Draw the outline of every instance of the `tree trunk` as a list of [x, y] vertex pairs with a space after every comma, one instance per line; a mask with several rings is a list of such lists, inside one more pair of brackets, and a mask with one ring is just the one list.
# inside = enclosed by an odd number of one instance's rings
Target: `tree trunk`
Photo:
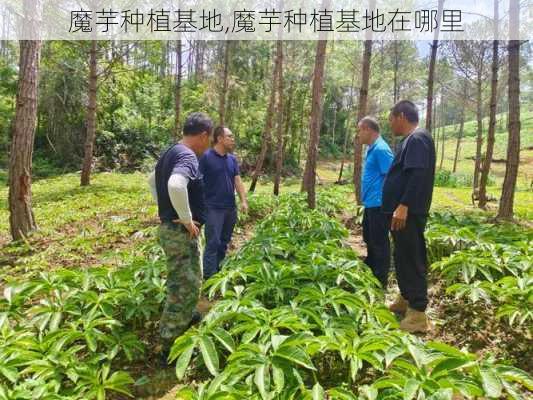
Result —
[[90, 184], [90, 178], [93, 160], [93, 155], [96, 132], [96, 116], [97, 112], [96, 108], [97, 86], [97, 48], [98, 44], [96, 40], [92, 40], [91, 44], [89, 64], [89, 91], [87, 112], [86, 119], [86, 127], [87, 131], [84, 149], [84, 157], [81, 175], [81, 186], [86, 186]]
[[222, 86], [220, 95], [219, 106], [219, 123], [222, 127], [225, 123], [226, 105], [227, 92], [228, 90], [229, 68], [229, 61], [230, 45], [230, 41], [226, 41], [224, 48], [224, 58], [222, 82]]
[[439, 170], [442, 170], [445, 151], [445, 126], [443, 125], [441, 129], [441, 157], [440, 161]]
[[[464, 132], [465, 112], [466, 104], [464, 104], [461, 110], [460, 125], [458, 134], [454, 159], [453, 168], [452, 172], [455, 173], [456, 171], [458, 159], [460, 151], [460, 146], [461, 142]], [[465, 78], [463, 85], [463, 98], [464, 102], [466, 102], [468, 91], [468, 84]]]
[[[370, 77], [370, 68], [372, 53], [372, 39], [366, 39], [364, 43], [364, 49], [362, 65], [362, 72], [359, 102], [359, 106], [356, 124], [366, 115], [367, 111], [368, 90]], [[362, 145], [356, 134], [354, 142], [354, 163], [353, 180], [357, 204], [361, 204], [361, 183], [362, 161]]]
[[[508, 128], [509, 132], [508, 141], [506, 170], [503, 185], [498, 214], [498, 219], [512, 219], [513, 213], [514, 195], [516, 184], [519, 163], [520, 149], [520, 77], [519, 73], [520, 61], [520, 40], [510, 40], [508, 46], [508, 104], [509, 109], [508, 120]], [[510, 0], [509, 11], [509, 16], [510, 20], [509, 27], [511, 37], [518, 38], [519, 16], [519, 0]]]
[[312, 87], [312, 104], [311, 108], [309, 140], [308, 147], [307, 158], [305, 167], [302, 187], [307, 193], [307, 201], [309, 208], [314, 209], [316, 206], [316, 195], [315, 191], [316, 179], [316, 169], [320, 131], [322, 116], [322, 101], [325, 63], [327, 40], [318, 40], [317, 44]]
[[173, 137], [175, 142], [177, 142], [180, 134], [181, 128], [180, 130], [181, 98], [182, 72], [182, 42], [180, 38], [176, 43], [176, 57], [177, 61], [176, 70], [177, 68], [175, 87], [175, 116], [174, 133]]
[[[344, 168], [345, 160], [347, 152], [349, 136], [350, 122], [350, 117], [352, 114], [353, 100], [353, 96], [350, 96], [350, 99], [348, 109], [348, 114], [346, 120], [344, 132], [344, 139], [340, 170], [339, 171], [339, 176], [337, 181], [339, 184], [342, 180], [342, 177]], [[355, 79], [355, 70], [351, 81], [350, 90], [353, 90]]]
[[273, 122], [273, 118], [276, 96], [277, 79], [279, 75], [279, 70], [281, 67], [280, 60], [276, 55], [272, 76], [272, 88], [268, 105], [265, 126], [262, 137], [262, 144], [260, 153], [257, 159], [249, 190], [249, 192], [254, 192], [259, 177], [261, 173], [266, 155], [271, 139], [271, 133]]
[[21, 40], [20, 45], [19, 75], [15, 114], [12, 129], [12, 134], [9, 167], [9, 195], [10, 229], [13, 240], [20, 240], [37, 228], [32, 208], [32, 201], [31, 182], [33, 146], [37, 119], [37, 111], [38, 87], [41, 41], [29, 41]]
[[[426, 130], [432, 135], [432, 123], [433, 101], [433, 95], [434, 79], [436, 62], [437, 56], [438, 44], [439, 28], [436, 28], [434, 35], [434, 39], [431, 46], [431, 52], [429, 69], [428, 80], [427, 102], [426, 111]], [[439, 0], [438, 3], [437, 17], [437, 21], [440, 21], [442, 13], [444, 0]]]
[[[498, 69], [499, 59], [498, 50], [499, 44], [498, 40], [494, 40], [493, 43], [492, 74], [489, 119], [489, 124], [487, 138], [487, 147], [481, 171], [479, 186], [479, 194], [478, 207], [484, 209], [486, 206], [487, 200], [487, 185], [493, 153], [495, 140], [496, 120], [497, 95], [498, 77]], [[498, 38], [498, 25], [499, 13], [498, 0], [494, 0], [494, 20], [495, 38]]]
[[[288, 99], [285, 108], [284, 117], [285, 115], [285, 124], [283, 145], [282, 156], [283, 154], [282, 166], [287, 157], [285, 155], [290, 151], [291, 154], [294, 154], [294, 142], [297, 135], [292, 135], [292, 115], [291, 110], [292, 108], [294, 81], [291, 81], [288, 91]], [[286, 147], [289, 146], [289, 148]]]
[[478, 75], [477, 84], [477, 94], [476, 99], [477, 105], [476, 109], [477, 125], [476, 152], [475, 158], [473, 186], [474, 195], [477, 199], [477, 195], [479, 183], [479, 174], [481, 162], [481, 152], [483, 141], [483, 132], [482, 117], [483, 119], [482, 110], [482, 80], [480, 75]]
[[276, 57], [280, 60], [275, 61], [278, 63], [277, 99], [277, 145], [276, 154], [275, 173], [273, 193], [277, 196], [279, 195], [279, 190], [283, 161], [283, 42], [280, 40], [277, 41], [277, 53]]
[[343, 150], [342, 154], [340, 170], [339, 169], [339, 174], [337, 182], [340, 183], [342, 182], [342, 178], [344, 167], [347, 150], [349, 135], [349, 128], [350, 126], [349, 121], [350, 123], [349, 118], [350, 114], [349, 114], [346, 120], [346, 124], [345, 128], [344, 137]]
[[305, 100], [306, 100], [304, 95], [302, 99], [302, 104], [300, 116], [300, 131], [299, 129], [300, 137], [298, 147], [297, 162], [299, 168], [301, 164], [301, 160], [302, 146], [304, 142], [305, 137], [304, 120]]

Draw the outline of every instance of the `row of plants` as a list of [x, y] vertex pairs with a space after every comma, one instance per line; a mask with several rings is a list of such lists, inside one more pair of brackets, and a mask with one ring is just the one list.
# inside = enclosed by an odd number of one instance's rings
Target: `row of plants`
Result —
[[125, 265], [116, 268], [98, 267], [79, 269], [63, 269], [50, 272], [42, 272], [38, 277], [22, 282], [13, 281], [5, 286], [0, 304], [0, 400], [41, 399], [45, 400], [105, 399], [112, 392], [129, 395], [133, 378], [121, 367], [144, 356], [146, 343], [141, 334], [152, 329], [152, 321], [158, 318], [165, 295], [164, 260], [159, 248], [150, 243], [142, 252], [146, 256], [135, 256]]
[[[0, 300], [0, 400], [42, 399], [47, 400], [106, 399], [111, 392], [129, 396], [134, 379], [126, 370], [127, 366], [146, 357], [149, 344], [161, 312], [166, 292], [166, 271], [164, 255], [159, 247], [152, 240], [125, 258], [119, 267], [105, 267], [65, 268], [15, 277], [4, 276], [2, 296]], [[249, 220], [267, 214], [272, 206], [268, 196], [252, 196]], [[80, 241], [73, 249], [64, 249], [65, 255], [83, 251], [84, 242]], [[143, 232], [143, 237], [152, 238], [150, 227]], [[120, 224], [111, 224], [105, 229], [122, 229]]]
[[511, 327], [522, 326], [532, 326], [533, 318], [533, 255], [530, 250], [533, 245], [533, 230], [512, 224], [498, 223], [488, 223], [478, 216], [457, 216], [447, 213], [433, 215], [428, 232], [428, 245], [433, 273], [446, 284], [446, 293], [456, 298], [465, 300], [472, 304], [482, 303], [486, 306], [494, 307], [496, 318], [505, 320]]
[[489, 250], [494, 244], [515, 246], [516, 245], [520, 247], [533, 241], [533, 230], [525, 228], [515, 224], [508, 223], [490, 222], [485, 219], [483, 215], [467, 214], [460, 214], [448, 212], [436, 212], [431, 214], [426, 233], [426, 238], [428, 246], [428, 256], [430, 264], [449, 256], [454, 252], [471, 248], [475, 246]]
[[385, 306], [379, 284], [367, 268], [345, 242], [348, 231], [323, 209], [309, 211], [300, 195], [284, 196], [276, 205], [275, 211], [259, 225], [254, 237], [227, 261], [221, 272], [210, 279], [205, 286], [205, 293], [216, 302], [199, 326], [190, 329], [175, 341], [169, 358], [175, 363], [177, 378], [187, 385], [177, 394], [180, 399], [451, 399], [455, 396], [497, 398], [503, 396], [519, 399], [527, 397], [527, 391], [533, 390], [533, 380], [526, 372], [489, 358], [480, 358], [463, 350], [439, 342], [425, 342], [415, 336], [400, 331], [395, 317]]

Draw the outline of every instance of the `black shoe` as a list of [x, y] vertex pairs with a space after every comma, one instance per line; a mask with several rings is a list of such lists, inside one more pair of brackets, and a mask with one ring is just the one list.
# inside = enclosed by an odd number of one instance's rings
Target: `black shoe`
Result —
[[189, 327], [196, 325], [201, 322], [201, 321], [203, 318], [202, 314], [199, 312], [195, 310], [192, 314], [192, 318], [189, 324]]

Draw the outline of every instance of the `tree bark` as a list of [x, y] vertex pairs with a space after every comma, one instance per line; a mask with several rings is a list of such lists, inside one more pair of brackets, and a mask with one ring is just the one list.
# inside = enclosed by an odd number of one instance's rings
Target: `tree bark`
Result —
[[[434, 39], [431, 46], [431, 52], [429, 69], [428, 80], [427, 104], [426, 111], [426, 130], [432, 135], [432, 123], [433, 101], [433, 95], [434, 79], [436, 62], [437, 56], [438, 44], [439, 28], [436, 28], [434, 35]], [[438, 3], [437, 17], [437, 21], [440, 21], [442, 13], [444, 0], [439, 0]]]
[[222, 127], [225, 123], [226, 109], [226, 101], [229, 81], [229, 65], [230, 45], [230, 41], [226, 41], [224, 48], [223, 73], [222, 80], [222, 86], [220, 95], [219, 106], [219, 123]]
[[37, 111], [38, 87], [41, 45], [41, 41], [29, 41], [21, 40], [20, 45], [19, 75], [15, 114], [12, 129], [12, 135], [9, 166], [9, 203], [11, 236], [15, 240], [21, 239], [37, 228], [32, 207], [31, 177], [33, 148], [37, 118]]
[[277, 53], [276, 57], [280, 60], [277, 60], [278, 66], [277, 96], [277, 146], [276, 153], [275, 174], [273, 191], [274, 195], [279, 196], [279, 191], [281, 176], [283, 161], [283, 88], [283, 42], [279, 39], [277, 42]]
[[176, 72], [175, 93], [175, 116], [174, 133], [173, 138], [175, 142], [177, 142], [180, 134], [181, 128], [180, 130], [181, 98], [182, 72], [182, 42], [180, 38], [176, 43], [176, 55], [177, 63], [176, 67], [177, 73]]
[[[362, 65], [362, 72], [359, 102], [359, 106], [356, 124], [366, 115], [367, 111], [368, 92], [370, 76], [370, 68], [372, 53], [372, 39], [366, 39], [364, 43], [364, 49]], [[361, 204], [361, 183], [362, 161], [362, 145], [356, 134], [354, 142], [354, 163], [353, 180], [357, 204]]]
[[[494, 40], [493, 43], [491, 91], [489, 117], [489, 124], [487, 138], [487, 147], [481, 171], [479, 186], [479, 194], [478, 207], [484, 209], [487, 203], [487, 185], [493, 154], [495, 140], [496, 120], [497, 97], [498, 77], [498, 72], [499, 56], [498, 52], [499, 44], [498, 40]], [[494, 20], [495, 38], [498, 38], [498, 29], [499, 9], [498, 0], [494, 0]]]
[[479, 197], [475, 195], [478, 191], [479, 181], [479, 174], [481, 162], [481, 152], [483, 141], [483, 128], [482, 121], [483, 117], [482, 112], [482, 80], [480, 75], [478, 75], [477, 84], [477, 92], [476, 99], [477, 105], [476, 109], [477, 125], [476, 151], [475, 160], [474, 170], [473, 185], [474, 197]]
[[316, 208], [316, 169], [321, 122], [322, 120], [322, 102], [325, 62], [326, 54], [327, 40], [321, 39], [317, 43], [312, 88], [312, 99], [310, 123], [309, 130], [309, 139], [307, 157], [304, 173], [302, 188], [307, 192], [307, 202], [310, 209]]
[[[456, 147], [452, 172], [455, 173], [456, 171], [458, 159], [460, 151], [460, 146], [461, 142], [464, 132], [465, 112], [466, 104], [463, 105], [461, 112], [460, 123], [459, 130], [457, 138]], [[467, 99], [468, 91], [468, 81], [465, 79], [463, 83], [463, 101], [466, 103]]]
[[[514, 195], [518, 171], [520, 152], [520, 79], [519, 71], [520, 63], [520, 40], [510, 40], [508, 46], [508, 104], [509, 109], [508, 120], [508, 128], [509, 132], [508, 141], [506, 170], [503, 185], [502, 194], [500, 200], [499, 209], [497, 217], [500, 219], [512, 219], [513, 215]], [[510, 24], [509, 22], [510, 37], [518, 38], [519, 17], [520, 9], [518, 0], [510, 0], [509, 11]]]
[[87, 112], [86, 119], [86, 125], [87, 133], [84, 148], [84, 157], [81, 175], [81, 186], [86, 186], [90, 184], [90, 177], [92, 168], [94, 147], [96, 132], [96, 120], [97, 110], [96, 106], [97, 96], [97, 86], [98, 82], [97, 75], [97, 60], [98, 44], [96, 40], [92, 40], [91, 43], [91, 47], [89, 55], [89, 91]]
[[446, 126], [443, 125], [441, 129], [442, 129], [440, 135], [440, 159], [439, 170], [442, 170], [442, 168], [444, 161], [444, 145], [446, 142]]
[[279, 62], [279, 59], [276, 55], [272, 76], [272, 87], [266, 117], [265, 128], [262, 137], [262, 144], [260, 153], [257, 159], [249, 190], [249, 192], [254, 192], [257, 184], [258, 179], [261, 173], [266, 155], [271, 139], [271, 133], [273, 122], [274, 107], [275, 107], [277, 81], [279, 74], [279, 70], [281, 66]]

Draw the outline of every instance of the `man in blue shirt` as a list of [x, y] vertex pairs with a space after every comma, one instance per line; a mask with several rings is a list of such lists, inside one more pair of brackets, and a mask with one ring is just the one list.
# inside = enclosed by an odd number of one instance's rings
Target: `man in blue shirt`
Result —
[[206, 243], [203, 260], [203, 267], [204, 279], [208, 279], [219, 270], [220, 264], [224, 258], [237, 220], [237, 214], [235, 198], [235, 190], [239, 194], [242, 210], [247, 213], [248, 207], [245, 190], [240, 175], [238, 162], [232, 153], [235, 147], [235, 142], [232, 132], [227, 128], [220, 126], [214, 129], [214, 146], [206, 152], [200, 160], [199, 168], [203, 176], [205, 199], [207, 210], [207, 215], [205, 227]]
[[363, 238], [367, 246], [367, 256], [364, 261], [371, 269], [386, 290], [390, 263], [390, 246], [389, 237], [390, 217], [381, 212], [383, 182], [390, 168], [393, 158], [393, 154], [389, 146], [380, 135], [378, 122], [373, 118], [368, 116], [360, 120], [358, 124], [358, 137], [361, 143], [368, 146], [362, 175], [361, 196], [364, 207], [363, 224]]

